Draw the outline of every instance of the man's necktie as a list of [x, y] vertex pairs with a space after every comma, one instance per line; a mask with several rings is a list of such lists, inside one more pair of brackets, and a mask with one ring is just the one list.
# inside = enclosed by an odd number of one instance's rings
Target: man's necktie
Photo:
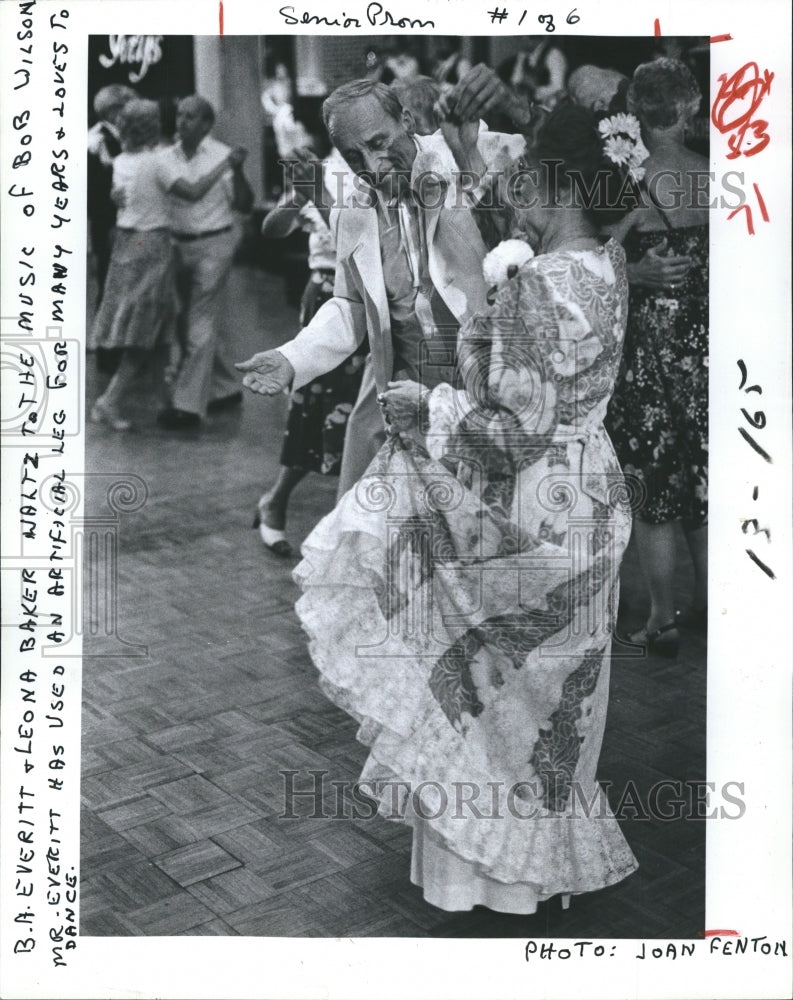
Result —
[[[398, 201], [398, 220], [400, 232], [400, 242], [406, 253], [412, 277], [413, 288], [419, 288], [421, 281], [421, 253], [420, 238], [421, 213], [415, 203], [410, 204], [403, 198]], [[417, 214], [412, 217], [413, 210]]]

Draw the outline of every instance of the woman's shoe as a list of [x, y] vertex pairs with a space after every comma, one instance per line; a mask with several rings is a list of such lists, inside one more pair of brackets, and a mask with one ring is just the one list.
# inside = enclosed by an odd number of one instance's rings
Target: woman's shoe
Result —
[[270, 528], [264, 522], [262, 514], [262, 506], [261, 501], [257, 508], [252, 527], [258, 529], [260, 537], [265, 547], [280, 557], [289, 557], [292, 553], [292, 548], [283, 530]]
[[106, 406], [101, 398], [96, 401], [91, 410], [90, 415], [90, 420], [94, 423], [106, 425], [116, 431], [126, 431], [131, 429], [132, 425], [131, 421], [122, 417], [115, 411]]
[[669, 658], [677, 657], [680, 639], [677, 622], [673, 621], [649, 632], [646, 628], [630, 634], [626, 637], [629, 643], [637, 645], [645, 645], [651, 654], [657, 654]]

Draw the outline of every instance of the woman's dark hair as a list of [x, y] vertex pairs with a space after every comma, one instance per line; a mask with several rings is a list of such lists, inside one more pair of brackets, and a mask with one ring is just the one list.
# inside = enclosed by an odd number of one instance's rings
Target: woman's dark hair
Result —
[[599, 122], [608, 115], [568, 103], [558, 106], [538, 129], [531, 153], [531, 159], [542, 167], [543, 180], [547, 185], [548, 201], [585, 208], [599, 225], [610, 225], [638, 204], [638, 193], [615, 164], [605, 156], [604, 140], [598, 130]]

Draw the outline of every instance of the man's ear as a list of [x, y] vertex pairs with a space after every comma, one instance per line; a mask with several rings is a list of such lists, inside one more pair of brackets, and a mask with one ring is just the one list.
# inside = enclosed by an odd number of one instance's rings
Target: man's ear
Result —
[[415, 135], [417, 128], [415, 118], [412, 112], [408, 108], [403, 108], [401, 114], [401, 122], [408, 135], [412, 136]]

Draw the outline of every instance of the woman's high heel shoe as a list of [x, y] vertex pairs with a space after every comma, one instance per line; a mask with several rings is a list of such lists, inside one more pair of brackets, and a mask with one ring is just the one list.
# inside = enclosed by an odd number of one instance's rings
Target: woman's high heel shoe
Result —
[[271, 528], [264, 524], [261, 510], [261, 506], [258, 506], [254, 518], [252, 528], [258, 529], [260, 537], [265, 547], [280, 557], [289, 557], [292, 553], [292, 547], [286, 538], [285, 531]]
[[132, 425], [131, 421], [122, 417], [116, 412], [107, 407], [100, 398], [96, 401], [91, 410], [90, 415], [90, 420], [94, 423], [106, 425], [116, 431], [126, 431], [131, 429]]
[[674, 658], [678, 655], [680, 637], [677, 624], [675, 620], [649, 632], [646, 628], [627, 635], [628, 642], [635, 645], [645, 645], [650, 653], [659, 655], [669, 658]]

